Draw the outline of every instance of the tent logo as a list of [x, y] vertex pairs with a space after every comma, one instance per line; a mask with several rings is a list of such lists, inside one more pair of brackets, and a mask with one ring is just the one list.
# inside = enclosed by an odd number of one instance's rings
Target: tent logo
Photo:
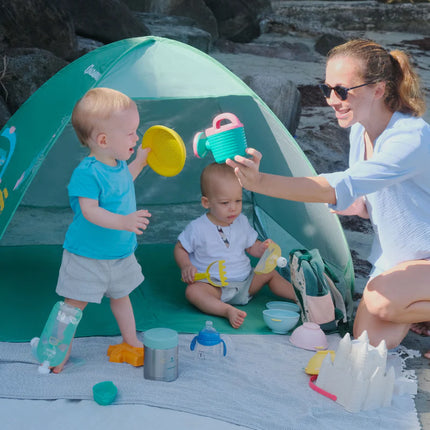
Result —
[[101, 73], [96, 70], [94, 64], [92, 64], [86, 68], [84, 72], [84, 74], [87, 74], [97, 81], [101, 77]]

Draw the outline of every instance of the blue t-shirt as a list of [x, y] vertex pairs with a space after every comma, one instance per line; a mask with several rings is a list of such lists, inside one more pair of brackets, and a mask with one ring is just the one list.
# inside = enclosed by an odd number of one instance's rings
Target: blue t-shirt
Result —
[[126, 215], [136, 211], [135, 189], [132, 176], [125, 161], [118, 161], [117, 166], [110, 166], [98, 161], [93, 157], [86, 157], [73, 172], [68, 188], [70, 203], [75, 216], [67, 231], [65, 242], [63, 247], [72, 253], [93, 259], [112, 259], [125, 258], [133, 253], [137, 245], [136, 233], [126, 231], [110, 229], [98, 226], [86, 220], [81, 211], [79, 197], [98, 200], [99, 206], [111, 212], [119, 214]]

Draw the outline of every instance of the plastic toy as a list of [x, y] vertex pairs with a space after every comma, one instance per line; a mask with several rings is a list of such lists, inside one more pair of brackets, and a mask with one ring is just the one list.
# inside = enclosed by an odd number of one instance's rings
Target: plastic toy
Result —
[[376, 348], [369, 344], [367, 332], [363, 331], [359, 338], [352, 341], [348, 332], [342, 339], [339, 344], [334, 361], [327, 357], [322, 362], [318, 376], [315, 382], [316, 386], [325, 393], [331, 393], [335, 398], [336, 402], [343, 406], [348, 412], [356, 412], [389, 406], [392, 400], [395, 381], [394, 367], [387, 368], [387, 349], [384, 339]]
[[93, 386], [93, 397], [96, 402], [101, 405], [104, 406], [111, 404], [115, 400], [117, 393], [117, 388], [112, 381], [104, 381]]
[[58, 301], [53, 307], [43, 330], [40, 338], [33, 338], [31, 342], [32, 349], [35, 356], [42, 365], [38, 369], [39, 373], [45, 374], [50, 373], [50, 367], [55, 367], [63, 362], [82, 316], [81, 309], [68, 305], [62, 301]]
[[167, 127], [160, 125], [156, 125], [149, 128], [145, 133], [142, 139], [142, 148], [148, 147], [152, 150], [148, 153], [147, 161], [150, 168], [160, 175], [168, 177], [174, 176], [180, 173], [184, 167], [186, 156], [186, 150], [183, 140], [177, 132]]
[[323, 331], [318, 324], [310, 322], [305, 322], [296, 328], [292, 333], [289, 339], [290, 343], [299, 348], [315, 351], [321, 350], [325, 350], [328, 348], [328, 344], [327, 337]]
[[[195, 156], [199, 158], [205, 157], [210, 149], [217, 163], [224, 163], [228, 158], [232, 158], [236, 155], [246, 156], [245, 150], [247, 147], [246, 138], [243, 125], [235, 115], [231, 113], [223, 113], [216, 116], [213, 120], [213, 126], [207, 129], [203, 132], [199, 132], [194, 136], [193, 143], [193, 148]], [[226, 120], [230, 122], [221, 126], [221, 122]]]
[[335, 352], [332, 350], [319, 350], [312, 356], [307, 365], [305, 369], [305, 372], [310, 375], [318, 375], [321, 365], [327, 354], [330, 354], [332, 362], [334, 361], [335, 357]]
[[133, 347], [128, 344], [123, 342], [123, 343], [115, 345], [109, 345], [107, 353], [110, 362], [114, 362], [121, 363], [125, 362], [132, 365], [136, 367], [143, 366], [144, 362], [144, 349], [137, 347]]
[[[205, 272], [206, 273], [197, 273], [194, 278], [195, 281], [206, 279], [211, 285], [218, 287], [223, 287], [228, 285], [226, 274], [225, 265], [225, 260], [219, 260], [211, 263], [207, 268]], [[209, 272], [211, 267], [218, 262], [219, 283], [211, 279], [210, 272]]]
[[263, 312], [263, 319], [267, 326], [271, 329], [273, 333], [278, 334], [285, 334], [289, 331], [293, 329], [296, 325], [300, 317], [299, 313], [290, 310], [280, 309], [264, 309]]
[[281, 250], [278, 244], [271, 242], [268, 247], [265, 251], [253, 271], [257, 274], [263, 274], [268, 273], [275, 269], [277, 266], [281, 268], [285, 267], [287, 264], [287, 260], [281, 256]]

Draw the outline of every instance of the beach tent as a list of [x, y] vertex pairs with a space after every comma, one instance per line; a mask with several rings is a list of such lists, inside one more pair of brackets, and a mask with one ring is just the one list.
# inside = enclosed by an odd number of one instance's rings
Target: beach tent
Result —
[[[110, 87], [123, 92], [136, 101], [142, 119], [138, 131], [142, 135], [150, 126], [160, 124], [174, 129], [182, 138], [186, 146], [187, 157], [184, 169], [175, 177], [162, 177], [147, 167], [136, 182], [137, 204], [153, 211], [152, 225], [159, 226], [154, 243], [165, 244], [169, 257], [154, 251], [147, 254], [157, 255], [154, 265], [162, 266], [168, 261], [176, 235], [200, 208], [199, 176], [202, 168], [213, 160], [210, 154], [201, 159], [194, 156], [192, 143], [195, 133], [211, 126], [212, 120], [218, 113], [233, 112], [244, 125], [248, 146], [255, 147], [263, 153], [261, 171], [294, 176], [314, 175], [315, 171], [289, 132], [261, 99], [236, 76], [214, 59], [200, 51], [182, 43], [153, 36], [122, 40], [99, 48], [83, 56], [61, 70], [33, 94], [10, 119], [0, 133], [0, 235], [1, 239], [21, 201], [27, 206], [52, 210], [68, 207], [67, 184], [73, 169], [85, 153], [78, 142], [70, 122], [73, 107], [86, 91], [95, 87]], [[261, 195], [244, 192], [249, 217], [262, 237], [270, 237], [280, 245], [284, 256], [293, 248], [318, 248], [325, 261], [338, 278], [340, 287], [345, 291], [350, 302], [353, 285], [353, 272], [350, 253], [338, 219], [322, 204], [307, 204], [276, 199]], [[38, 278], [46, 275], [47, 270], [39, 268], [46, 263], [38, 259], [42, 253], [40, 248], [31, 246], [13, 247], [3, 246], [0, 240], [0, 287], [3, 296], [6, 289], [9, 300], [19, 297], [23, 287], [34, 290]], [[29, 278], [18, 278], [26, 273], [22, 265], [34, 259]], [[26, 303], [25, 295], [16, 303]], [[17, 335], [10, 340], [27, 337]], [[43, 278], [38, 285], [48, 283]], [[49, 285], [52, 292], [56, 285]], [[12, 309], [10, 302], [5, 307]]]

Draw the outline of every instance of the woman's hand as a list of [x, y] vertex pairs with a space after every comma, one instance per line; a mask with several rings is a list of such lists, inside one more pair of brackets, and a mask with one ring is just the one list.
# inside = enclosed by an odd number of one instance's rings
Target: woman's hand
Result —
[[246, 151], [252, 158], [247, 158], [242, 156], [236, 155], [233, 160], [229, 159], [226, 160], [226, 164], [233, 168], [238, 179], [241, 185], [245, 188], [251, 191], [257, 191], [259, 183], [261, 179], [261, 175], [259, 171], [260, 162], [262, 155], [260, 152], [253, 148], [247, 148]]

